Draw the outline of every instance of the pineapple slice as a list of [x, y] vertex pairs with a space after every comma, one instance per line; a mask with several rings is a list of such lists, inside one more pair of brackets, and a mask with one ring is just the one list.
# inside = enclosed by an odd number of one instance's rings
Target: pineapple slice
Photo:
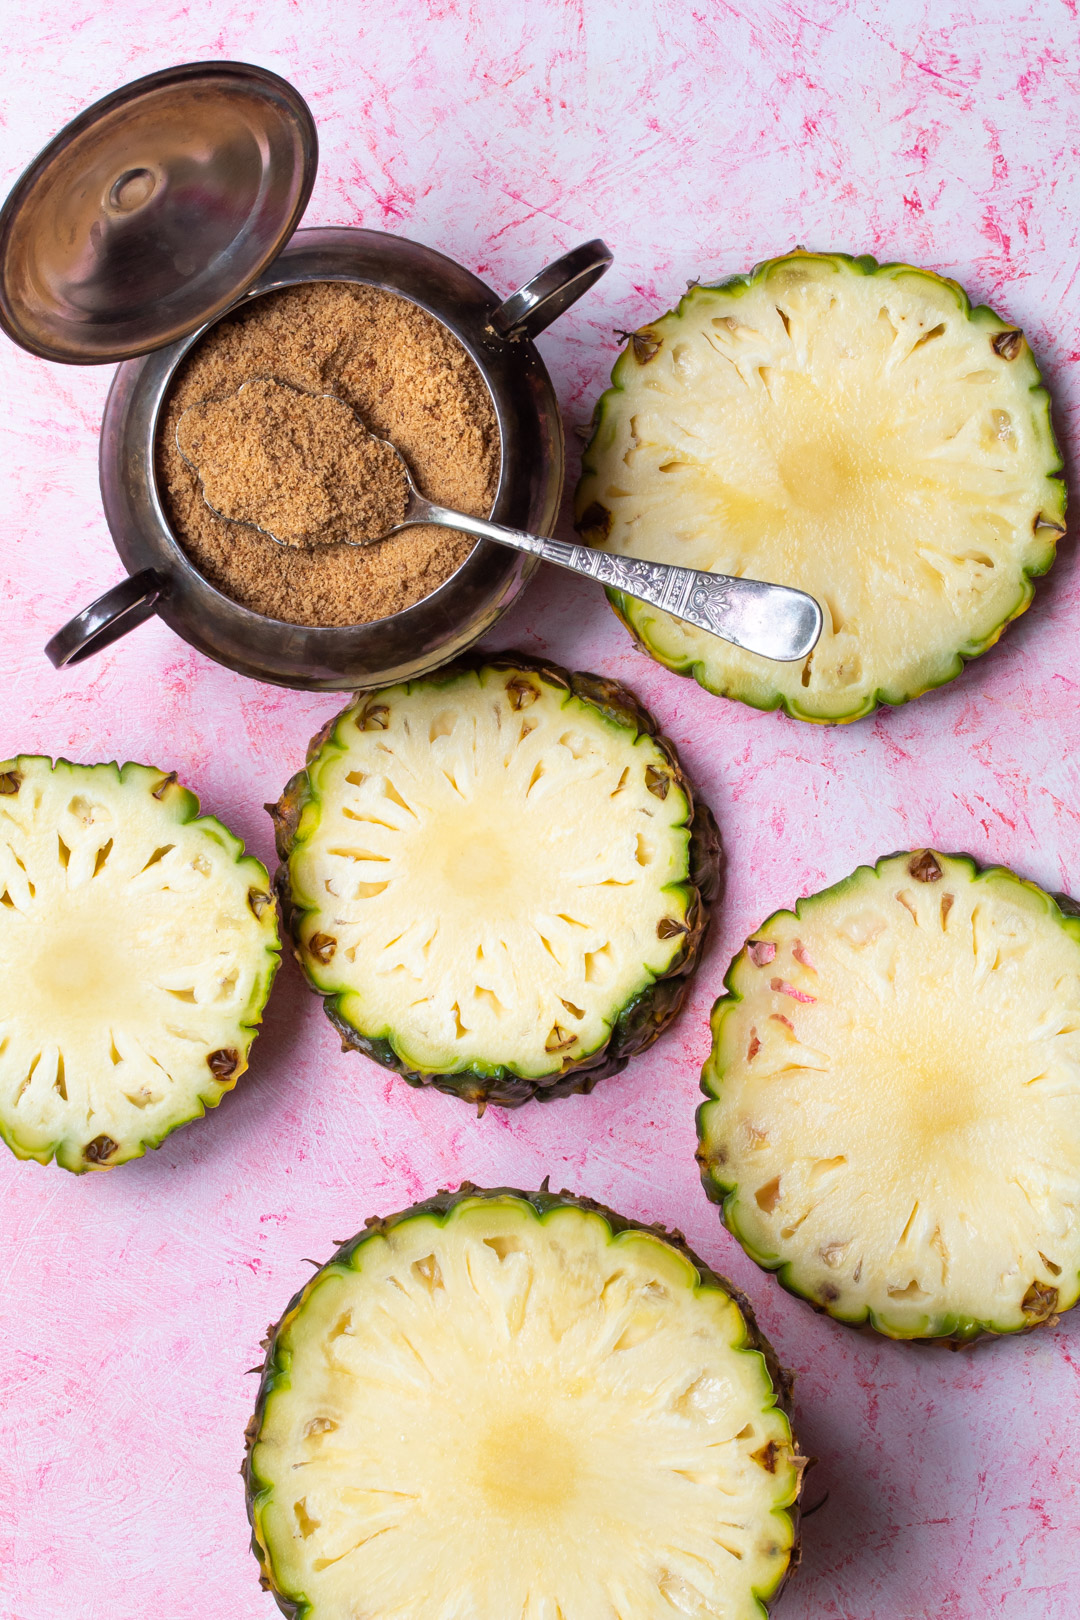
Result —
[[718, 286], [694, 286], [673, 310], [632, 336], [598, 408], [576, 501], [578, 528], [588, 542], [623, 554], [795, 586], [816, 596], [826, 617], [821, 640], [804, 664], [778, 664], [730, 645], [645, 604], [609, 591], [613, 605], [654, 658], [721, 695], [812, 721], [854, 720], [882, 703], [899, 704], [953, 678], [1030, 604], [1033, 577], [1048, 570], [1063, 529], [1064, 489], [1046, 392], [1024, 336], [986, 307], [973, 309], [958, 284], [906, 265], [797, 252]]
[[1080, 1294], [1080, 924], [1073, 907], [1001, 868], [979, 869], [970, 858], [923, 851], [889, 857], [766, 921], [735, 959], [713, 1014], [714, 1048], [703, 1073], [699, 1155], [705, 1189], [746, 1251], [791, 1290], [845, 1323], [868, 1323], [890, 1338], [964, 1340], [1036, 1327], [1074, 1304]]
[[789, 1388], [745, 1301], [671, 1237], [640, 1228], [584, 1200], [468, 1186], [370, 1226], [336, 1253], [292, 1301], [270, 1341], [245, 1467], [254, 1549], [282, 1610], [314, 1620], [352, 1620], [355, 1616], [481, 1620], [672, 1620], [758, 1620], [796, 1558], [795, 1529], [802, 1464], [788, 1420]]
[[314, 742], [310, 761], [274, 809], [282, 865], [278, 879], [300, 962], [345, 1042], [421, 1084], [429, 1083], [483, 1107], [586, 1090], [656, 1038], [679, 1008], [699, 952], [719, 863], [714, 822], [695, 801], [673, 751], [633, 696], [617, 684], [511, 655], [442, 669], [431, 676], [360, 697]]
[[279, 959], [276, 914], [266, 870], [218, 820], [198, 815], [198, 800], [170, 774], [140, 764], [86, 766], [23, 755], [0, 766], [0, 1135], [16, 1155], [78, 1171], [110, 1169], [156, 1146], [176, 1127], [214, 1107], [242, 1074]]

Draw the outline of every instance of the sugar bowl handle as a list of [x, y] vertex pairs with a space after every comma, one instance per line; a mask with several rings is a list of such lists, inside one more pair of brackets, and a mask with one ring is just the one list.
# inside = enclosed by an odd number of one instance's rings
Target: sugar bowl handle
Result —
[[56, 669], [77, 663], [94, 654], [147, 620], [155, 612], [157, 603], [166, 590], [165, 580], [154, 569], [144, 569], [130, 576], [106, 592], [63, 626], [46, 644], [45, 654]]
[[511, 341], [521, 338], [533, 339], [575, 302], [604, 274], [612, 262], [613, 254], [601, 239], [592, 239], [571, 250], [544, 268], [498, 306], [491, 316], [490, 325], [500, 337]]

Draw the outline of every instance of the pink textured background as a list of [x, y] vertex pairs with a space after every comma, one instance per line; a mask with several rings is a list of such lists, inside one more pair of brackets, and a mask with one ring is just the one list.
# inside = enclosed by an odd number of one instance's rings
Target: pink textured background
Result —
[[[250, 1074], [214, 1116], [175, 1135], [158, 1154], [105, 1177], [81, 1178], [0, 1158], [0, 1613], [4, 1620], [257, 1620], [276, 1611], [257, 1585], [237, 1475], [260, 1335], [337, 1236], [457, 1179], [566, 1186], [683, 1229], [703, 1255], [748, 1291], [783, 1360], [795, 1369], [802, 1440], [820, 1459], [807, 1500], [830, 1499], [805, 1525], [805, 1564], [779, 1605], [780, 1620], [1075, 1620], [1080, 1563], [1080, 1311], [1052, 1331], [958, 1355], [868, 1342], [818, 1318], [757, 1271], [723, 1232], [695, 1177], [692, 1117], [710, 1007], [735, 944], [769, 911], [891, 849], [930, 841], [1012, 864], [1048, 887], [1080, 889], [1077, 564], [1070, 543], [1027, 618], [955, 684], [911, 706], [838, 731], [812, 728], [715, 700], [636, 654], [597, 593], [564, 578], [541, 577], [494, 638], [624, 678], [657, 710], [719, 817], [729, 855], [727, 895], [691, 1006], [653, 1053], [590, 1097], [476, 1119], [449, 1098], [416, 1094], [363, 1059], [345, 1056], [291, 963], [281, 973]], [[601, 233], [617, 253], [612, 273], [540, 342], [570, 425], [585, 421], [615, 353], [614, 332], [669, 306], [688, 278], [737, 271], [796, 242], [912, 259], [953, 275], [1024, 326], [1054, 385], [1059, 433], [1071, 448], [1077, 409], [1078, 29], [1075, 2], [724, 0], [498, 4], [261, 0], [261, 4], [62, 0], [26, 9], [6, 0], [0, 174], [3, 184], [82, 105], [128, 78], [180, 60], [231, 55], [268, 65], [296, 82], [318, 119], [323, 159], [307, 223], [354, 223], [410, 234], [457, 257], [504, 292], [575, 241]], [[0, 538], [4, 679], [0, 747], [170, 766], [265, 859], [272, 845], [264, 811], [338, 701], [261, 687], [204, 661], [155, 621], [72, 673], [54, 674], [40, 648], [58, 623], [121, 575], [97, 500], [96, 439], [109, 369], [58, 369], [0, 343]]]

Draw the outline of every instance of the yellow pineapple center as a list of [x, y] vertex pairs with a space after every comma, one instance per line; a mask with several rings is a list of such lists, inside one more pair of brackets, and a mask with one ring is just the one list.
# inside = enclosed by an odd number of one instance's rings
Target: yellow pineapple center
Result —
[[575, 1493], [578, 1473], [577, 1449], [571, 1424], [552, 1421], [550, 1416], [537, 1411], [515, 1411], [512, 1407], [489, 1420], [479, 1434], [475, 1462], [475, 1483], [491, 1510], [517, 1518], [547, 1518], [553, 1511], [564, 1509]]
[[857, 462], [847, 445], [839, 445], [828, 436], [812, 439], [797, 439], [785, 445], [778, 456], [778, 472], [784, 487], [797, 506], [816, 513], [829, 511], [854, 492], [858, 476]]
[[75, 914], [66, 919], [61, 937], [54, 935], [39, 952], [32, 976], [33, 992], [42, 1013], [53, 1021], [94, 1014], [107, 1006], [114, 1016], [118, 1005], [128, 999], [138, 981], [138, 974], [130, 952], [111, 939], [99, 911], [88, 904], [74, 909]]
[[908, 1093], [911, 1123], [929, 1145], [946, 1135], [959, 1136], [972, 1127], [985, 1123], [986, 1103], [986, 1088], [965, 1064], [952, 1062], [940, 1055], [912, 1065]]
[[865, 1077], [864, 1085], [874, 1094], [874, 1106], [860, 1110], [863, 1130], [879, 1137], [875, 1150], [887, 1162], [900, 1158], [922, 1164], [941, 1154], [943, 1142], [950, 1141], [958, 1163], [966, 1158], [965, 1144], [972, 1148], [985, 1132], [988, 1115], [999, 1110], [1007, 1116], [1009, 1099], [995, 1070], [998, 1062], [1007, 1073], [1013, 1054], [1002, 1047], [997, 1053], [971, 1045], [972, 1029], [953, 1030], [944, 1016], [935, 1024], [920, 1023], [918, 1008], [909, 1001], [902, 1027], [894, 1034], [879, 1028], [865, 1030], [863, 1041], [855, 1040], [849, 1054]]
[[438, 839], [443, 849], [442, 878], [453, 902], [472, 902], [482, 898], [487, 904], [498, 894], [519, 889], [522, 882], [522, 856], [528, 842], [517, 825], [509, 827], [476, 803], [468, 803], [453, 812], [439, 814]]
[[855, 395], [828, 396], [808, 378], [787, 377], [777, 410], [771, 414], [777, 477], [796, 508], [832, 520], [871, 500], [870, 488], [883, 475], [878, 452], [878, 436], [872, 403]]

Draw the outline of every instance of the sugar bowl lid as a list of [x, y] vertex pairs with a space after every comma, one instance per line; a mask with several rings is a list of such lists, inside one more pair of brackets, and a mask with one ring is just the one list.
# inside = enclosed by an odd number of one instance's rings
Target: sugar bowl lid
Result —
[[18, 180], [0, 212], [0, 326], [21, 347], [51, 360], [79, 364], [117, 362], [166, 345], [220, 314], [262, 273], [292, 235], [310, 197], [319, 153], [314, 121], [304, 99], [288, 82], [268, 70], [239, 62], [213, 61], [176, 66], [125, 85], [82, 112], [49, 143]]

